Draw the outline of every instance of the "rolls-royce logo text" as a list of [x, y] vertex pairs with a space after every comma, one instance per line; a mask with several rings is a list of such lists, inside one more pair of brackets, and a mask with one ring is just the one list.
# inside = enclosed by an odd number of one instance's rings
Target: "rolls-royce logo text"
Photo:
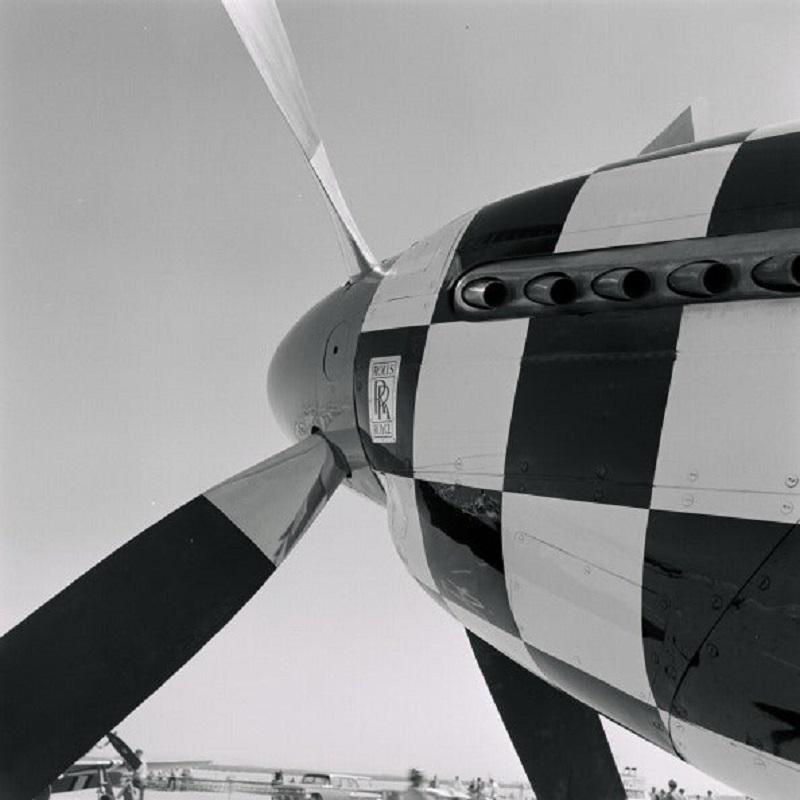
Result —
[[396, 443], [397, 430], [396, 425], [396, 403], [401, 357], [397, 356], [370, 359], [369, 368], [368, 398], [369, 408], [370, 435], [373, 442], [380, 443]]

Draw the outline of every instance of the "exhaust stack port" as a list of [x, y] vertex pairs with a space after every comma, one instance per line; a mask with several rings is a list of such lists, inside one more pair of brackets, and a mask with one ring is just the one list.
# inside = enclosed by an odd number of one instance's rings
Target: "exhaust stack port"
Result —
[[565, 305], [573, 302], [578, 296], [577, 286], [571, 278], [562, 273], [549, 273], [537, 277], [525, 283], [524, 292], [527, 297], [534, 302], [547, 305]]
[[761, 287], [777, 291], [788, 292], [800, 291], [800, 254], [788, 254], [784, 256], [775, 256], [759, 263], [753, 268], [751, 275], [754, 282]]
[[486, 309], [493, 309], [499, 307], [508, 299], [509, 293], [505, 283], [500, 280], [490, 277], [478, 279], [467, 284], [462, 290], [462, 299], [466, 304], [475, 308]]
[[722, 293], [729, 289], [732, 283], [732, 273], [729, 267], [722, 263], [714, 261], [698, 261], [681, 266], [670, 273], [667, 280], [668, 286], [672, 291], [685, 296], [702, 298], [711, 297]]
[[617, 268], [599, 276], [592, 282], [592, 289], [599, 296], [608, 299], [622, 301], [628, 301], [641, 298], [649, 292], [651, 287], [651, 281], [646, 272], [636, 268]]

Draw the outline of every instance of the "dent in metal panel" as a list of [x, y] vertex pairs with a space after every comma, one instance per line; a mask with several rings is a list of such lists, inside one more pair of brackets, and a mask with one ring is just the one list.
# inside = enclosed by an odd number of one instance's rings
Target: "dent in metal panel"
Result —
[[733, 144], [593, 173], [581, 188], [568, 216], [555, 252], [562, 252], [705, 236], [709, 219], [719, 188], [739, 145]]
[[[570, 530], [587, 504], [555, 500], [541, 502], [542, 498], [504, 493], [503, 508], [503, 545], [512, 610], [524, 640], [539, 649], [588, 673], [651, 706], [655, 704], [645, 666], [641, 630], [641, 571], [648, 510], [592, 504], [590, 520], [599, 540], [606, 541], [610, 553], [604, 556], [588, 534], [588, 526], [570, 543]], [[563, 504], [563, 516], [558, 514], [558, 502]]]
[[529, 321], [520, 319], [485, 323], [478, 325], [465, 322], [431, 325], [420, 372], [415, 411], [414, 442], [414, 475], [421, 479], [446, 483], [459, 483], [475, 487], [498, 490], [502, 489], [507, 440], [521, 358]]
[[476, 212], [471, 212], [457, 218], [428, 237], [415, 243], [398, 257], [378, 287], [363, 322], [362, 331], [367, 331], [408, 326], [428, 325], [431, 321], [439, 290], [460, 237]]
[[[658, 489], [679, 490], [686, 510], [704, 501], [702, 490], [733, 491], [747, 493], [731, 503], [737, 515], [752, 518], [764, 513], [764, 519], [785, 519], [793, 514], [787, 494], [800, 499], [800, 375], [800, 300], [754, 301], [722, 306], [691, 306], [684, 308], [659, 448], [654, 484]], [[713, 509], [714, 497], [706, 500]], [[665, 505], [663, 493], [658, 502]], [[756, 491], [770, 496], [755, 496]]]

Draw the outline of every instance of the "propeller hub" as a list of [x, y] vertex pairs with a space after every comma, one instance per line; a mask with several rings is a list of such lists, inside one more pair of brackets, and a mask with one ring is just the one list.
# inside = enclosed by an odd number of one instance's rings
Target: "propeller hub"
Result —
[[267, 388], [269, 403], [273, 414], [284, 433], [292, 440], [299, 441], [311, 434], [314, 429], [325, 430], [326, 424], [320, 413], [318, 386], [322, 371], [324, 345], [331, 327], [336, 325], [337, 320], [330, 299], [326, 298], [297, 321], [280, 343], [270, 363], [267, 379]]
[[292, 440], [299, 441], [319, 430], [343, 452], [353, 473], [367, 465], [356, 423], [353, 380], [358, 338], [364, 316], [380, 279], [380, 275], [366, 275], [336, 289], [305, 314], [290, 330], [277, 348], [270, 364], [267, 381], [268, 396], [271, 409], [281, 428]]
[[291, 440], [300, 441], [318, 430], [339, 449], [346, 459], [350, 470], [349, 486], [374, 499], [382, 499], [383, 493], [368, 464], [356, 423], [354, 375], [359, 331], [381, 276], [376, 273], [361, 276], [332, 292], [298, 320], [278, 346], [270, 364], [267, 379], [267, 392], [271, 409], [283, 431]]

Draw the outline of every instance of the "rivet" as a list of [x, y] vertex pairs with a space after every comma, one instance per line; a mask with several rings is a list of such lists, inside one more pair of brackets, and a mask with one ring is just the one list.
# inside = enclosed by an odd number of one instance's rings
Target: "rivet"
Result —
[[454, 466], [456, 470], [461, 470], [463, 465], [462, 459], [459, 457], [460, 458], [456, 458], [454, 462]]
[[688, 474], [688, 480], [693, 483], [697, 481], [699, 477], [699, 474], [697, 470], [691, 470]]
[[667, 610], [670, 606], [670, 602], [668, 598], [661, 598], [660, 602], [660, 606], [663, 610]]
[[681, 502], [684, 507], [689, 507], [693, 505], [694, 501], [694, 496], [691, 494], [686, 494], [682, 496]]
[[523, 543], [525, 542], [526, 537], [524, 532], [522, 531], [517, 531], [516, 534], [516, 538], [518, 542]]
[[674, 665], [668, 665], [665, 670], [666, 675], [671, 679], [674, 680], [677, 675]]
[[781, 512], [785, 515], [791, 514], [794, 510], [794, 506], [792, 502], [788, 501], [782, 501], [780, 508]]
[[521, 472], [525, 473], [529, 470], [529, 465], [527, 460], [523, 460], [521, 464]]
[[604, 479], [607, 475], [607, 467], [604, 465], [599, 465], [596, 469], [596, 476], [601, 479]]
[[721, 596], [715, 594], [712, 599], [712, 608], [719, 611], [723, 604]]
[[797, 474], [789, 474], [785, 479], [785, 485], [789, 488], [793, 488], [797, 487], [799, 480]]
[[596, 488], [593, 493], [593, 497], [595, 501], [602, 501], [604, 498], [604, 493], [602, 489]]
[[709, 643], [706, 647], [707, 654], [712, 658], [715, 658], [719, 656], [719, 651], [717, 647], [713, 643]]
[[761, 580], [759, 584], [759, 589], [763, 591], [767, 590], [771, 586], [771, 581], [769, 576], [764, 576]]
[[584, 567], [584, 572], [586, 575], [590, 575], [592, 571], [590, 565], [586, 564]]
[[520, 482], [519, 485], [518, 489], [519, 493], [524, 493], [526, 490], [526, 486], [524, 482]]

